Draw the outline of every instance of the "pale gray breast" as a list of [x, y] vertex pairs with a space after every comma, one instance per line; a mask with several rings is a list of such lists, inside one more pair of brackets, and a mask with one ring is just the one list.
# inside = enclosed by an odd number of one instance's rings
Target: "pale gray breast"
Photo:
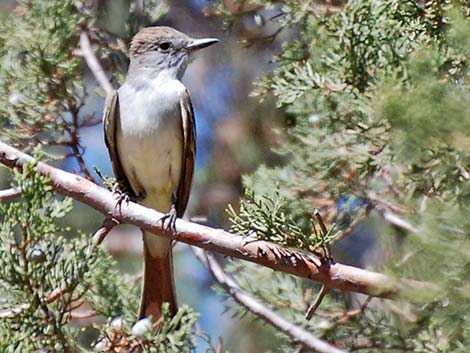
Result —
[[147, 197], [142, 204], [166, 213], [169, 209], [171, 193], [176, 193], [181, 175], [183, 146], [182, 135], [182, 122], [180, 102], [181, 96], [185, 89], [181, 82], [174, 80], [165, 80], [163, 85], [156, 81], [148, 80], [148, 84], [137, 87], [126, 83], [119, 89], [120, 119], [117, 129], [117, 143], [119, 156], [125, 173], [132, 187], [137, 193], [145, 191]]
[[172, 80], [166, 81], [163, 85], [161, 80], [148, 80], [146, 85], [135, 85], [125, 84], [118, 90], [120, 106], [121, 124], [124, 134], [139, 135], [153, 134], [158, 130], [162, 132], [165, 130], [174, 128], [181, 125], [181, 110], [180, 103], [181, 95], [185, 89], [181, 82], [177, 80]]

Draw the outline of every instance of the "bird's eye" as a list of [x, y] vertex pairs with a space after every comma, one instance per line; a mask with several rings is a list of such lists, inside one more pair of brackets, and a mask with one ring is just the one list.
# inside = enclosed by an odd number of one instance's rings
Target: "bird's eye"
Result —
[[159, 46], [160, 50], [164, 51], [168, 51], [166, 50], [170, 49], [171, 45], [169, 42], [163, 42], [159, 44]]

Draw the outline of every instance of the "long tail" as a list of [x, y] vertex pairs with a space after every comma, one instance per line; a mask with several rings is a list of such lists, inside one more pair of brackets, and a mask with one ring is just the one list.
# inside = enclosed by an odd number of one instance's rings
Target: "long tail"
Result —
[[173, 273], [171, 242], [150, 233], [144, 232], [144, 267], [143, 284], [140, 309], [139, 318], [148, 317], [152, 316], [153, 320], [157, 321], [161, 316], [162, 303], [168, 302], [170, 306], [170, 311], [171, 315], [175, 314], [177, 310]]

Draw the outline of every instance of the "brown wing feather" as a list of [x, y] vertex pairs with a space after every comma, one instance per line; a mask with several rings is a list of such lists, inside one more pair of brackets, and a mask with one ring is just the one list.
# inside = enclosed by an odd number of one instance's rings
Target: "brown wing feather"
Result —
[[132, 188], [125, 174], [120, 161], [117, 149], [116, 139], [117, 123], [119, 118], [119, 99], [117, 90], [107, 95], [103, 115], [103, 122], [105, 142], [109, 153], [115, 177], [120, 187], [122, 192], [131, 193], [131, 196], [135, 196]]
[[193, 109], [189, 94], [186, 90], [180, 101], [183, 130], [183, 152], [182, 171], [177, 193], [176, 208], [178, 217], [182, 217], [185, 211], [188, 201], [194, 172], [196, 148], [196, 129]]

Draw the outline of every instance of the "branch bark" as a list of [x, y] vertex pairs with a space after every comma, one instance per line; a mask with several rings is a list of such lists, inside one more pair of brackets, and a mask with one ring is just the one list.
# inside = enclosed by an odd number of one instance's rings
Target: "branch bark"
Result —
[[203, 250], [196, 248], [192, 248], [196, 256], [206, 267], [211, 273], [214, 278], [235, 300], [257, 316], [270, 324], [293, 339], [297, 343], [302, 344], [303, 347], [311, 349], [319, 353], [346, 353], [346, 352], [314, 336], [304, 329], [290, 322], [274, 311], [270, 309], [239, 287], [235, 280], [226, 274], [223, 270], [221, 266], [213, 256], [204, 252]]
[[[410, 280], [397, 281], [385, 275], [337, 263], [325, 264], [315, 257], [296, 250], [285, 248], [269, 242], [249, 238], [179, 219], [176, 222], [176, 235], [163, 231], [162, 225], [159, 221], [163, 214], [132, 202], [122, 203], [120, 207], [116, 207], [116, 201], [111, 192], [81, 177], [50, 166], [39, 161], [37, 168], [40, 174], [48, 176], [51, 180], [51, 185], [57, 193], [71, 197], [97, 210], [107, 217], [112, 218], [122, 223], [132, 224], [161, 236], [166, 237], [228, 256], [252, 262], [280, 271], [322, 283], [327, 287], [344, 291], [351, 291], [384, 298], [391, 298], [399, 294], [409, 293], [409, 289], [435, 289], [434, 285], [427, 283]], [[21, 169], [25, 163], [30, 163], [34, 161], [32, 157], [0, 141], [0, 162], [8, 167]]]
[[17, 188], [9, 188], [11, 189], [1, 190], [0, 193], [0, 202], [5, 201], [9, 201], [17, 198], [21, 196], [21, 190]]
[[97, 81], [106, 94], [113, 93], [114, 89], [107, 77], [103, 68], [96, 57], [91, 46], [90, 40], [87, 33], [83, 30], [80, 34], [80, 43], [81, 53], [94, 76]]

